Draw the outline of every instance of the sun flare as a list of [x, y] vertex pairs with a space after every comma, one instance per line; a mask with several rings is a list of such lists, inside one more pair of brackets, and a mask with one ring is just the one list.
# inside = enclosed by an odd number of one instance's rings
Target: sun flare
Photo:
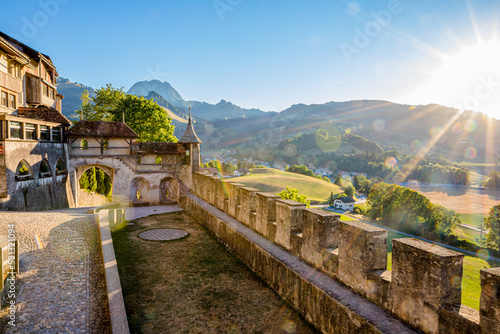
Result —
[[464, 46], [455, 54], [441, 56], [441, 65], [435, 69], [430, 70], [426, 79], [412, 96], [416, 98], [422, 98], [430, 103], [436, 103], [464, 110], [480, 111], [492, 117], [500, 119], [500, 41], [497, 37], [488, 41], [479, 41], [476, 45]]

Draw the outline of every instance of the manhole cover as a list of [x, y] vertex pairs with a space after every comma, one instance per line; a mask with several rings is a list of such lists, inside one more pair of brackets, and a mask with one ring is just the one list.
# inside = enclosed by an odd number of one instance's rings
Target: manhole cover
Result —
[[139, 234], [139, 237], [145, 240], [162, 241], [166, 241], [179, 239], [184, 237], [188, 235], [189, 234], [185, 231], [180, 229], [155, 229], [151, 230], [145, 231]]

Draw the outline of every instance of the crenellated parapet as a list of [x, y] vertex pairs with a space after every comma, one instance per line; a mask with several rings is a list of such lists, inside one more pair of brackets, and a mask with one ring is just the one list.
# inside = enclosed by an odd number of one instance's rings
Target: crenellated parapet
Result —
[[427, 333], [500, 333], [500, 267], [481, 271], [481, 303], [479, 312], [461, 304], [461, 287], [463, 271], [463, 254], [413, 238], [394, 239], [392, 251], [392, 271], [387, 270], [387, 230], [362, 222], [342, 222], [339, 215], [322, 210], [306, 208], [304, 204], [289, 200], [282, 200], [278, 195], [262, 192], [230, 181], [193, 172], [194, 193], [203, 200], [218, 208], [289, 252], [392, 314], [410, 326]]

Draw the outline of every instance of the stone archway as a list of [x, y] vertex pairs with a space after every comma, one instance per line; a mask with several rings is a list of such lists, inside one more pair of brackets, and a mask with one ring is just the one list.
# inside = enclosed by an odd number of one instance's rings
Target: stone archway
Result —
[[161, 180], [159, 191], [159, 197], [160, 203], [165, 204], [171, 203], [173, 202], [177, 202], [179, 198], [179, 183], [175, 178], [167, 177]]
[[130, 187], [130, 195], [129, 199], [132, 205], [139, 203], [149, 204], [151, 200], [150, 191], [150, 182], [143, 177], [137, 177], [132, 180]]
[[115, 173], [113, 168], [104, 165], [96, 164], [87, 165], [81, 166], [74, 168], [75, 172], [75, 179], [73, 189], [75, 193], [76, 205], [77, 207], [82, 206], [98, 206], [110, 203], [110, 198], [103, 195], [94, 194], [90, 194], [84, 190], [80, 189], [80, 180], [83, 174], [90, 169], [94, 167], [103, 171], [109, 178], [111, 182], [111, 202], [115, 183], [114, 180]]

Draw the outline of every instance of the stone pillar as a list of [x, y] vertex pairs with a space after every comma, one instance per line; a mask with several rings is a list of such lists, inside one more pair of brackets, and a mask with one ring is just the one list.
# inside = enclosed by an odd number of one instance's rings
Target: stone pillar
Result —
[[200, 160], [201, 162], [200, 155], [200, 151], [199, 144], [195, 143], [194, 143], [190, 145], [190, 151], [191, 167], [193, 172], [195, 172], [200, 170]]
[[283, 200], [281, 199], [276, 201], [276, 237], [275, 242], [288, 250], [291, 250], [291, 236], [292, 232], [302, 231], [303, 223], [303, 210], [306, 209], [306, 204], [301, 203], [291, 200]]
[[392, 282], [391, 286], [392, 312], [413, 326], [418, 328], [427, 333], [439, 333], [439, 308], [459, 308], [461, 304], [461, 286], [463, 270], [463, 254], [419, 240], [410, 238], [393, 240], [393, 261]]
[[374, 285], [369, 279], [371, 272], [375, 270], [383, 270], [387, 269], [387, 230], [357, 221], [351, 222], [340, 222], [338, 260], [338, 272], [337, 277], [343, 282], [362, 295], [371, 298], [378, 292], [373, 289]]
[[237, 214], [239, 214], [240, 203], [239, 196], [239, 188], [244, 186], [241, 184], [227, 182], [226, 185], [227, 185], [228, 195], [228, 212], [226, 212], [226, 213], [235, 218], [237, 218]]
[[486, 334], [500, 334], [500, 267], [495, 268], [485, 269], [481, 270], [481, 286], [480, 309], [480, 321], [481, 333]]
[[246, 225], [255, 230], [256, 201], [256, 194], [259, 190], [249, 187], [242, 187], [239, 189], [240, 203], [241, 208], [237, 219]]
[[[257, 196], [256, 203], [257, 201], [255, 230], [266, 237], [273, 241], [275, 240], [276, 232], [276, 201], [281, 198], [277, 195], [269, 193], [264, 193], [260, 192], [255, 195]], [[274, 228], [270, 227], [273, 226]]]
[[340, 216], [329, 211], [314, 209], [306, 209], [303, 213], [303, 219], [304, 223], [302, 233], [303, 242], [300, 253], [302, 258], [317, 268], [321, 269], [323, 266], [323, 262], [328, 260], [328, 253], [339, 245], [339, 230]]

